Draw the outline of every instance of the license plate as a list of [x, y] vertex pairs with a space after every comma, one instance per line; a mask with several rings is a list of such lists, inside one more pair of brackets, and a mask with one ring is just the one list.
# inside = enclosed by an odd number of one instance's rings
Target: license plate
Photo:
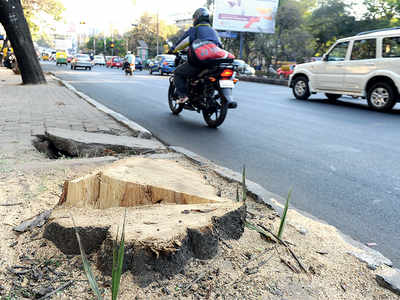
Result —
[[221, 88], [234, 88], [234, 84], [232, 80], [220, 80], [219, 83]]

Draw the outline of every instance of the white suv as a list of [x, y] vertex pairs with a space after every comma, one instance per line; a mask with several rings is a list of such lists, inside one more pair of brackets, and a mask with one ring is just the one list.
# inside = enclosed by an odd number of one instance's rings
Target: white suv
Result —
[[294, 72], [290, 77], [289, 85], [293, 90], [294, 96], [298, 99], [306, 100], [312, 94], [323, 92], [330, 101], [335, 101], [343, 94], [367, 99], [369, 106], [378, 111], [389, 111], [400, 99], [400, 27], [361, 33], [355, 36], [338, 40], [323, 57], [321, 61], [314, 62], [297, 65]]

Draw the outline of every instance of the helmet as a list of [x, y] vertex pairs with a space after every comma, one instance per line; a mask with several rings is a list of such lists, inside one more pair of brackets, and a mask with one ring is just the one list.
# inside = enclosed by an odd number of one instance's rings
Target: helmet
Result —
[[195, 26], [202, 22], [205, 22], [210, 23], [210, 15], [208, 9], [204, 8], [200, 8], [196, 10], [193, 15], [193, 25]]

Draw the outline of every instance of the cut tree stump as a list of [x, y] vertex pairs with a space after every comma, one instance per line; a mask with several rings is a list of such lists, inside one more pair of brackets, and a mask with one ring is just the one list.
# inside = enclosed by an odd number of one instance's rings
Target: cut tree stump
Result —
[[136, 274], [152, 271], [168, 274], [179, 272], [187, 260], [193, 257], [200, 259], [209, 259], [217, 255], [219, 239], [239, 239], [244, 231], [246, 209], [244, 204], [216, 196], [216, 190], [207, 183], [200, 172], [187, 168], [175, 161], [163, 159], [133, 158], [117, 162], [99, 172], [66, 182], [59, 206], [53, 210], [50, 223], [46, 226], [44, 237], [52, 241], [63, 253], [79, 255], [79, 248], [75, 235], [72, 220], [68, 217], [72, 214], [79, 229], [82, 241], [87, 254], [97, 252], [98, 266], [103, 272], [110, 273], [112, 264], [112, 246], [117, 234], [117, 228], [121, 229], [125, 210], [127, 210], [126, 227], [125, 270], [129, 270]]

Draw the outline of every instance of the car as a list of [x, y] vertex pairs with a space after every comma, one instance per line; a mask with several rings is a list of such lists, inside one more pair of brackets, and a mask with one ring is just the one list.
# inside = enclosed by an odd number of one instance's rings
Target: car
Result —
[[112, 57], [107, 61], [106, 66], [110, 68], [114, 68], [114, 67], [118, 68], [122, 67], [123, 61], [121, 58], [114, 56], [116, 57]]
[[291, 74], [293, 74], [294, 70], [296, 66], [296, 64], [292, 64], [290, 65], [282, 65], [277, 71], [277, 75], [281, 78], [288, 79]]
[[233, 64], [236, 68], [239, 74], [244, 75], [255, 75], [255, 70], [252, 66], [251, 68], [247, 63], [246, 64], [243, 60], [235, 59], [233, 63]]
[[143, 64], [141, 59], [139, 58], [141, 57], [136, 56], [135, 63], [135, 69], [138, 70], [142, 71], [143, 69]]
[[105, 56], [99, 55], [95, 55], [94, 57], [93, 64], [95, 65], [99, 65], [104, 66], [106, 63], [104, 57]]
[[338, 40], [319, 61], [297, 65], [289, 80], [289, 85], [292, 89], [295, 98], [305, 100], [312, 94], [324, 92], [329, 101], [335, 101], [343, 95], [348, 95], [354, 98], [366, 99], [370, 107], [377, 111], [390, 111], [400, 98], [400, 28], [389, 28], [387, 29], [363, 32], [351, 37]]
[[91, 70], [92, 69], [92, 65], [90, 60], [90, 56], [87, 54], [79, 54], [75, 55], [71, 62], [71, 69], [75, 70], [78, 68], [83, 68], [87, 70]]
[[105, 62], [107, 62], [114, 56], [105, 56]]
[[155, 72], [159, 72], [161, 75], [173, 73], [175, 69], [175, 56], [173, 55], [169, 55], [163, 54], [156, 56], [156, 57], [153, 64], [149, 66], [150, 68], [150, 74], [152, 74]]

